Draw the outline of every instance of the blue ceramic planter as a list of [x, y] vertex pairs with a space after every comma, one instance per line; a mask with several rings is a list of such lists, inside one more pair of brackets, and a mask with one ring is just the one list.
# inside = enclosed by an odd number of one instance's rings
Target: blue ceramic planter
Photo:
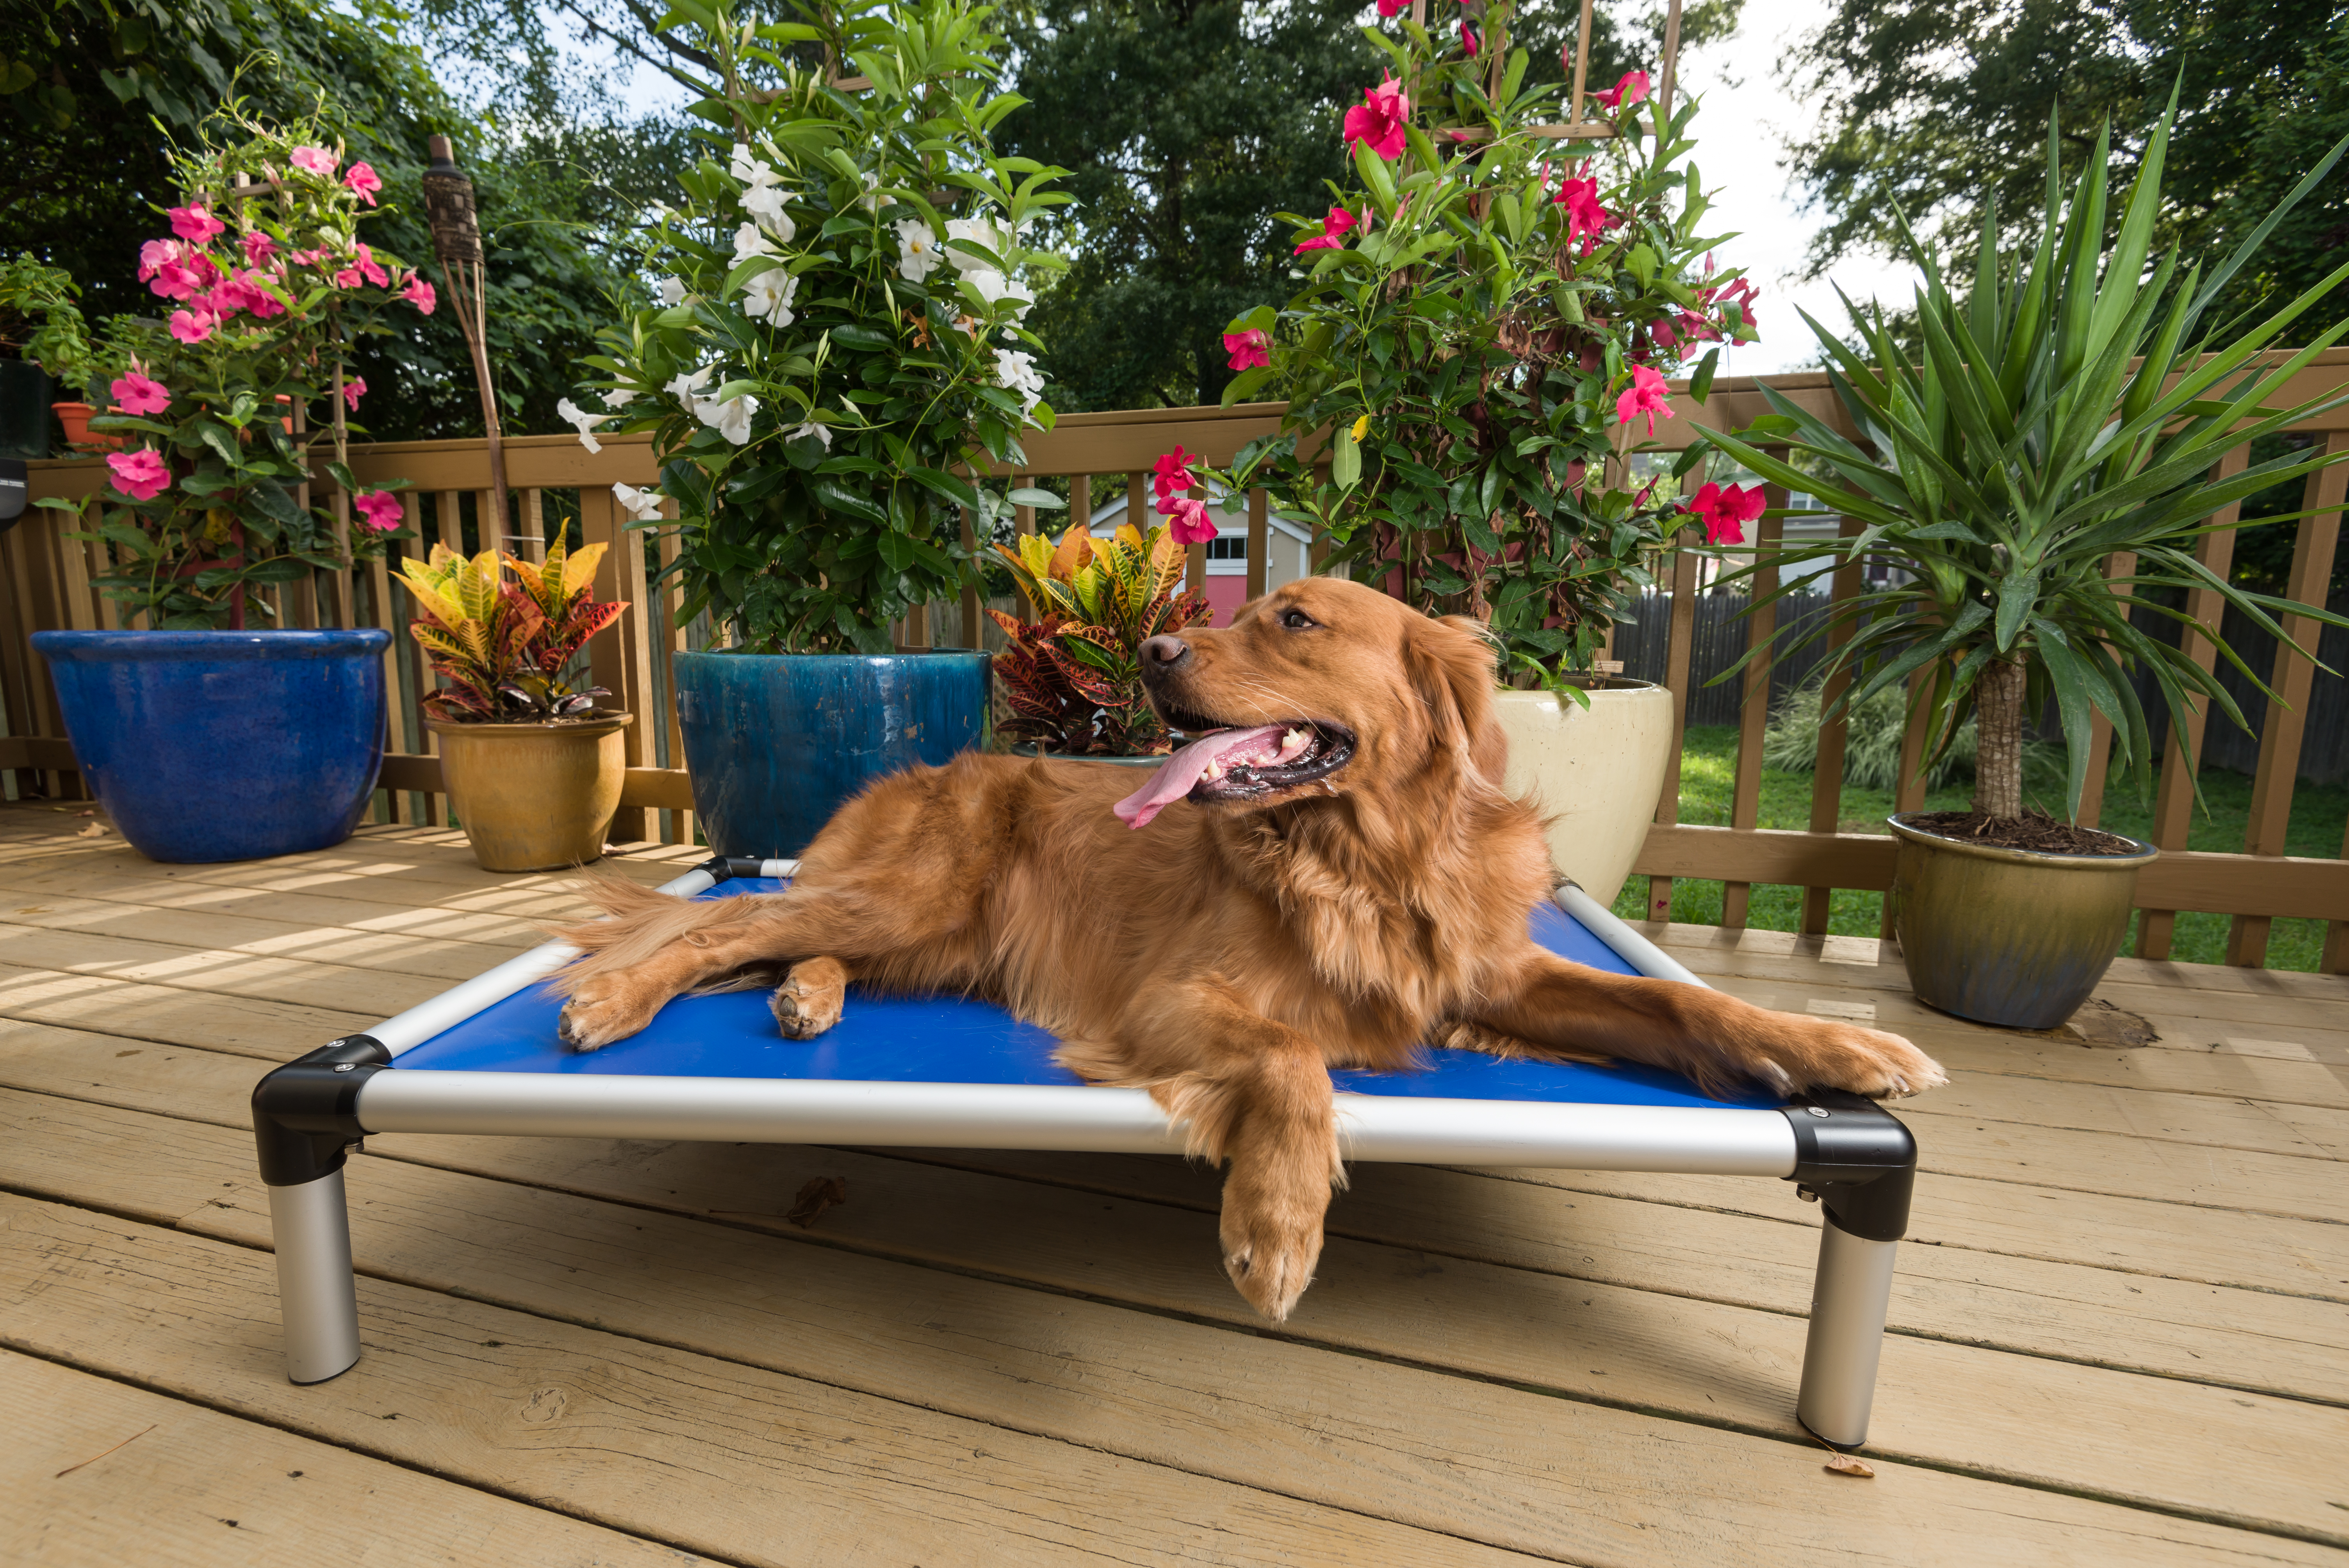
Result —
[[390, 634], [376, 628], [349, 631], [165, 632], [49, 631], [34, 634], [33, 645], [48, 664], [78, 765], [100, 802], [130, 846], [157, 861], [190, 863], [257, 859], [327, 848], [349, 836], [368, 804], [382, 758], [386, 719], [383, 655]]
[[766, 858], [797, 857], [842, 803], [878, 778], [916, 764], [941, 764], [981, 740], [990, 693], [989, 657], [979, 651], [946, 650], [886, 655], [760, 655], [721, 653], [681, 654], [674, 661], [680, 727], [700, 827], [715, 852]]

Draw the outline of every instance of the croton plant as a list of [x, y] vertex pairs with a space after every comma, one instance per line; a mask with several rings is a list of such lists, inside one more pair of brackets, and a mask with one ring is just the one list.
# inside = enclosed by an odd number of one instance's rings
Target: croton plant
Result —
[[1011, 717], [998, 726], [999, 735], [1065, 755], [1134, 756], [1164, 754], [1171, 748], [1167, 731], [1144, 697], [1138, 653], [1144, 639], [1204, 621], [1211, 612], [1202, 595], [1177, 590], [1185, 570], [1184, 542], [1174, 522], [1153, 527], [1146, 534], [1129, 523], [1109, 538], [1095, 538], [1081, 521], [1053, 542], [1033, 534], [1019, 536], [1016, 549], [996, 546], [1038, 618], [1025, 624], [990, 607], [988, 612], [1011, 640], [994, 658], [995, 674]]
[[1704, 400], [1723, 343], [1754, 340], [1753, 288], [1734, 268], [1715, 269], [1700, 175], [1690, 160], [1693, 101], [1665, 111], [1637, 70], [1594, 97], [1611, 136], [1562, 140], [1542, 129], [1567, 118], [1560, 88], [1526, 85], [1527, 54], [1509, 46], [1511, 5], [1484, 7], [1482, 26], [1433, 36], [1394, 0], [1381, 0], [1381, 26], [1364, 29], [1393, 67], [1343, 119], [1355, 177], [1320, 219], [1294, 214], [1299, 288], [1285, 307], [1261, 306], [1232, 321], [1224, 340], [1236, 377], [1225, 401], [1277, 394], [1288, 401], [1279, 433], [1242, 451], [1232, 479], [1269, 486], [1286, 514], [1327, 531], [1337, 564], [1426, 610], [1467, 613], [1489, 626], [1519, 681], [1549, 685], [1588, 665], [1662, 545], [1694, 518], [1634, 459], [1671, 412], [1666, 379], [1693, 365], [1692, 396]]
[[591, 584], [607, 546], [598, 542], [571, 554], [558, 537], [539, 565], [490, 550], [470, 559], [437, 542], [428, 562], [402, 560], [406, 585], [420, 614], [409, 630], [445, 684], [419, 705], [433, 717], [453, 722], [542, 722], [590, 716], [607, 688], [572, 685], [574, 661], [590, 638], [626, 609], [626, 601], [596, 602]]

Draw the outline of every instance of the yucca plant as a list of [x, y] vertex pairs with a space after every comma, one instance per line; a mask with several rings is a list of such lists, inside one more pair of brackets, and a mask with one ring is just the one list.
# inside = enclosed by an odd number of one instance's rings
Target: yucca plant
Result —
[[1055, 542], [1032, 534], [1019, 536], [1017, 549], [996, 546], [1039, 620], [1027, 626], [998, 611], [988, 611], [1012, 640], [994, 663], [1012, 717], [998, 727], [1004, 735], [1071, 755], [1154, 755], [1170, 749], [1166, 729], [1143, 698], [1138, 649], [1150, 635], [1177, 631], [1209, 614], [1206, 601], [1195, 593], [1176, 593], [1185, 567], [1184, 550], [1169, 526], [1154, 527], [1145, 535], [1130, 523], [1107, 539], [1094, 538], [1084, 522], [1076, 522]]
[[[572, 554], [558, 539], [539, 565], [488, 550], [471, 559], [437, 542], [428, 561], [402, 560], [405, 584], [421, 614], [409, 629], [446, 686], [422, 698], [420, 706], [434, 717], [459, 722], [533, 722], [585, 716], [608, 691], [601, 686], [576, 688], [566, 678], [566, 668], [589, 638], [619, 616], [626, 603], [595, 601], [592, 582], [606, 546], [599, 542]], [[516, 581], [503, 581], [509, 568]]]
[[[1829, 378], [1865, 447], [1766, 387], [1775, 413], [1735, 435], [1706, 432], [1708, 444], [1778, 485], [1816, 491], [1817, 475], [1759, 449], [1766, 443], [1846, 481], [1831, 504], [1866, 526], [1855, 539], [1780, 551], [1781, 595], [1809, 583], [1792, 565], [1823, 556], [1889, 562], [1909, 581], [1866, 592], [1800, 631], [1798, 644], [1847, 625], [1853, 633], [1825, 666], [1855, 672], [1841, 708], [1860, 706], [1921, 670], [1929, 671], [1937, 758], [1972, 715], [1979, 722], [1974, 810], [1992, 820], [2021, 817], [2024, 718], [2054, 697], [2069, 747], [2068, 811], [2076, 822], [2089, 764], [2092, 712], [2112, 721], [2117, 763], [2147, 786], [2156, 755], [2131, 670], [2148, 670], [2180, 738], [2191, 703], [2205, 699], [2243, 726], [2235, 699], [2184, 653], [2131, 624], [2131, 611], [2191, 624], [2174, 591], [2205, 587], [2279, 639], [2284, 612], [2341, 625], [2342, 617], [2224, 582], [2193, 557], [2217, 511], [2342, 459], [2285, 455], [2220, 481], [2209, 476], [2221, 453], [2349, 401], [2348, 395], [2273, 408], [2267, 402], [2349, 325], [2293, 333], [2292, 326], [2349, 274], [2346, 264], [2246, 331], [2238, 320], [2205, 328], [2207, 307], [2257, 252], [2285, 212], [2331, 171], [2349, 141], [2335, 146], [2254, 232], [2207, 276], [2171, 248], [2148, 268], [2174, 100], [2155, 129], [2107, 253], [2106, 136], [2101, 134], [2065, 203], [2051, 118], [2044, 213], [2029, 253], [2001, 256], [1994, 212], [1987, 216], [1964, 302], [1900, 220], [1926, 276], [1916, 295], [1921, 356], [1912, 359], [1875, 315], [1844, 301], [1866, 348], [1855, 350], [1806, 314], [1827, 357]], [[2228, 663], [2260, 683], [2213, 624], [2200, 624]], [[2108, 581], [2106, 563], [2117, 552], [2136, 555], [2135, 572]], [[2305, 346], [2270, 350], [2290, 334]]]

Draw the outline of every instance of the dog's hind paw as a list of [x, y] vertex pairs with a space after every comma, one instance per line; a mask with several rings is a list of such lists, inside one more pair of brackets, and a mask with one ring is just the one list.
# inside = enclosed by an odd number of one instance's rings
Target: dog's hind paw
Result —
[[638, 1033], [650, 1020], [653, 1010], [634, 1002], [618, 976], [606, 976], [586, 981], [563, 1007], [557, 1020], [557, 1036], [566, 1049], [575, 1053], [590, 1052]]
[[805, 960], [793, 965], [772, 995], [771, 1006], [783, 1037], [801, 1041], [813, 1038], [837, 1024], [843, 1014], [848, 973], [841, 962], [825, 956]]

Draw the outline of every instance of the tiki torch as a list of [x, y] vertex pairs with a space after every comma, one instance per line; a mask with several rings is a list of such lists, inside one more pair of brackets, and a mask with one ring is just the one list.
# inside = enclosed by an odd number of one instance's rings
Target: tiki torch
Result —
[[485, 340], [486, 311], [484, 259], [471, 181], [455, 164], [450, 139], [437, 135], [429, 138], [429, 162], [422, 182], [429, 223], [452, 306], [469, 347], [480, 391], [496, 514], [496, 528], [483, 527], [482, 547], [488, 549], [505, 537], [510, 517], [500, 426]]

